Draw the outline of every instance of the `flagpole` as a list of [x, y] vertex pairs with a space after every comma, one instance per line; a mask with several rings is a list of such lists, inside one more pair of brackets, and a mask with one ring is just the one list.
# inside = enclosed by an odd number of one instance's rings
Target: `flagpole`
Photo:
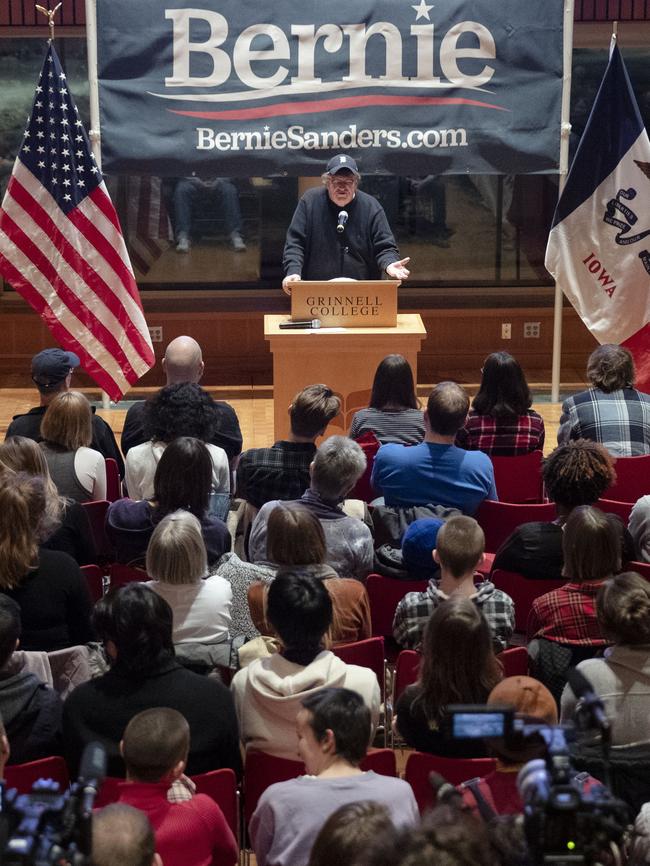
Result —
[[[97, 165], [101, 171], [101, 136], [97, 63], [97, 27], [96, 0], [85, 0], [85, 5], [87, 40], [87, 55], [89, 90], [90, 126], [88, 133], [92, 151]], [[102, 409], [110, 409], [110, 400], [107, 392], [101, 391]]]
[[[569, 151], [569, 139], [571, 130], [570, 117], [570, 108], [574, 7], [574, 0], [566, 0], [564, 10], [563, 74], [559, 171], [559, 196], [565, 185], [568, 171]], [[555, 287], [553, 331], [552, 365], [551, 382], [551, 402], [558, 402], [560, 394], [561, 358], [563, 299], [563, 293], [561, 285], [556, 279]]]

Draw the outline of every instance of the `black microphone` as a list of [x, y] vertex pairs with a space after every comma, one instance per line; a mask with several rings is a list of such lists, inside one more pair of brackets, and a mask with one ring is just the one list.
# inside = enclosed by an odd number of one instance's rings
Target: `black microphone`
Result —
[[107, 765], [107, 757], [105, 748], [99, 742], [91, 742], [85, 748], [81, 757], [79, 775], [79, 785], [81, 789], [81, 815], [91, 815], [96, 795], [106, 775]]
[[279, 323], [279, 329], [319, 329], [321, 326], [321, 321], [318, 319], [311, 319], [313, 320], [295, 321], [291, 321], [291, 320]]
[[348, 215], [347, 211], [341, 210], [338, 215], [338, 221], [336, 229], [339, 234], [343, 233], [344, 229], [348, 220]]
[[433, 771], [429, 773], [429, 782], [434, 793], [435, 799], [435, 803], [439, 805], [448, 805], [456, 807], [461, 807], [463, 800], [461, 793], [439, 773]]
[[569, 668], [567, 675], [568, 682], [576, 697], [582, 701], [581, 711], [585, 711], [591, 718], [594, 724], [605, 734], [609, 734], [611, 726], [605, 712], [602, 700], [594, 691], [593, 687], [586, 677], [576, 668]]

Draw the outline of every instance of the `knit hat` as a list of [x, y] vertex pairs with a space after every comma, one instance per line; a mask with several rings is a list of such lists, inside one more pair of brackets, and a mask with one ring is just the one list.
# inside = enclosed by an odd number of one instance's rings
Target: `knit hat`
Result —
[[402, 539], [402, 558], [404, 566], [410, 573], [421, 572], [431, 573], [436, 570], [437, 566], [433, 560], [432, 553], [436, 546], [437, 534], [445, 521], [437, 518], [420, 518], [411, 523], [407, 528]]
[[487, 700], [487, 704], [513, 705], [517, 714], [553, 725], [558, 723], [558, 714], [556, 702], [549, 690], [540, 682], [532, 677], [524, 676], [514, 676], [503, 679], [491, 692]]

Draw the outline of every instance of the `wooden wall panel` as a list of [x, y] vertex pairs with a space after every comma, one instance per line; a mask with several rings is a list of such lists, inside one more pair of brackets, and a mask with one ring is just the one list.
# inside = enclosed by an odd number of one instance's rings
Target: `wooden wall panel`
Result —
[[[468, 382], [478, 381], [483, 360], [491, 351], [506, 350], [518, 357], [531, 381], [550, 382], [553, 310], [547, 307], [489, 309], [485, 308], [423, 310], [410, 308], [403, 312], [421, 312], [428, 334], [419, 357], [419, 382], [428, 383], [449, 377]], [[213, 385], [269, 385], [272, 381], [271, 357], [263, 335], [263, 312], [258, 310], [247, 312], [203, 310], [194, 312], [147, 312], [149, 326], [162, 326], [163, 342], [154, 344], [158, 364], [138, 383], [143, 386], [155, 386], [163, 382], [159, 362], [165, 346], [177, 335], [188, 334], [196, 338], [202, 346], [206, 365], [206, 382]], [[0, 345], [0, 387], [30, 385], [29, 366], [31, 357], [42, 348], [55, 344], [36, 315], [14, 298], [7, 304], [6, 294], [0, 303], [2, 338]], [[586, 360], [596, 343], [572, 309], [567, 307], [564, 312], [562, 380], [573, 382], [582, 377]], [[524, 322], [540, 322], [540, 338], [523, 339]], [[501, 340], [501, 325], [511, 323], [512, 340]], [[79, 376], [80, 385], [91, 385], [91, 381]]]

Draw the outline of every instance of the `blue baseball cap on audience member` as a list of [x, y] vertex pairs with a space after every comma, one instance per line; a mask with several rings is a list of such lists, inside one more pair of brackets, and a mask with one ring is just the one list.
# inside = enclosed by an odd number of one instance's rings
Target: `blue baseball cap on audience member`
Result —
[[438, 532], [445, 522], [437, 518], [420, 518], [411, 523], [407, 528], [402, 539], [402, 557], [403, 565], [410, 574], [420, 575], [424, 578], [439, 570], [433, 559], [432, 552], [435, 548]]
[[72, 370], [80, 365], [80, 358], [72, 352], [67, 352], [59, 348], [50, 348], [42, 351], [33, 357], [31, 366], [32, 380], [42, 388], [54, 387], [62, 382]]

